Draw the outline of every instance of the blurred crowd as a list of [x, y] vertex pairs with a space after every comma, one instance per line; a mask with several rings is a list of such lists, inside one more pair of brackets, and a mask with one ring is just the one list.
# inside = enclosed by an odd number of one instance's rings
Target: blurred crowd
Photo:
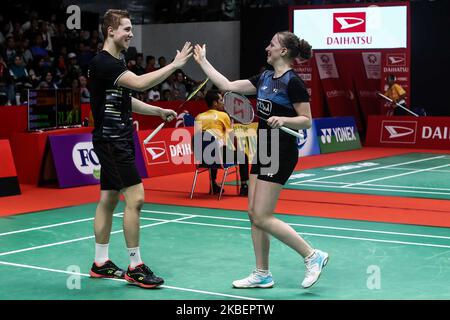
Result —
[[[57, 22], [55, 14], [48, 21], [40, 19], [36, 12], [30, 12], [29, 16], [24, 21], [12, 20], [0, 13], [0, 105], [17, 105], [26, 103], [27, 97], [27, 89], [70, 88], [81, 91], [81, 103], [88, 103], [90, 99], [87, 71], [90, 60], [102, 49], [103, 43], [102, 35], [96, 30], [67, 30], [65, 22]], [[149, 91], [135, 94], [145, 101], [168, 100], [182, 100], [189, 94], [197, 82], [191, 79], [181, 70], [177, 70], [163, 83]], [[166, 57], [159, 57], [157, 61], [154, 56], [146, 56], [144, 61], [143, 53], [125, 54], [126, 62], [129, 69], [139, 75], [145, 73], [153, 71], [166, 65]]]

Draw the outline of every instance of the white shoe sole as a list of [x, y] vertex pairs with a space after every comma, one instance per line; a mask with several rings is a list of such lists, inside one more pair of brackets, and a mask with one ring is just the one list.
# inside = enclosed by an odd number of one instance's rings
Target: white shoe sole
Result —
[[242, 289], [259, 288], [272, 288], [274, 285], [274, 281], [273, 281], [266, 284], [258, 284], [247, 286], [240, 286], [233, 283], [233, 285], [232, 283], [233, 288]]

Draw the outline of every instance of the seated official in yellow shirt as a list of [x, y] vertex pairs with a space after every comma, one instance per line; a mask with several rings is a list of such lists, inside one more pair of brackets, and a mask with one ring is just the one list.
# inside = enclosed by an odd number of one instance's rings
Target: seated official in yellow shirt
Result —
[[401, 105], [406, 108], [407, 108], [406, 101], [405, 102], [406, 92], [399, 84], [395, 83], [396, 79], [394, 75], [390, 74], [387, 78], [389, 87], [385, 93], [384, 95], [388, 97], [394, 101], [390, 106], [393, 110], [393, 115], [406, 115], [407, 113], [405, 110], [395, 104], [397, 103]]
[[[227, 146], [235, 150], [232, 142], [229, 144], [229, 135], [232, 130], [231, 120], [227, 113], [222, 110], [224, 110], [223, 97], [219, 90], [209, 90], [205, 96], [205, 100], [209, 109], [208, 111], [198, 114], [195, 119], [196, 123], [196, 130], [206, 131], [212, 134], [222, 146]], [[249, 178], [248, 161], [245, 162], [247, 163], [239, 165], [241, 185], [240, 192], [240, 196], [248, 196], [248, 187], [247, 182]], [[211, 177], [213, 188], [213, 193], [220, 193], [220, 186], [216, 183], [217, 169], [211, 169]]]

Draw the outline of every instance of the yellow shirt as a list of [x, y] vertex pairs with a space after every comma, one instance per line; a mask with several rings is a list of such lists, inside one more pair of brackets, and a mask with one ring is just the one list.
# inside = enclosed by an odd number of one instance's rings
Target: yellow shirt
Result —
[[398, 84], [393, 84], [384, 94], [395, 102], [399, 102], [397, 101], [401, 98], [399, 97], [403, 95], [407, 92]]
[[207, 131], [213, 134], [215, 137], [221, 139], [226, 145], [226, 141], [228, 134], [228, 132], [232, 130], [231, 126], [231, 122], [230, 118], [227, 113], [213, 109], [208, 110], [208, 111], [198, 114], [194, 121], [201, 123], [201, 131]]

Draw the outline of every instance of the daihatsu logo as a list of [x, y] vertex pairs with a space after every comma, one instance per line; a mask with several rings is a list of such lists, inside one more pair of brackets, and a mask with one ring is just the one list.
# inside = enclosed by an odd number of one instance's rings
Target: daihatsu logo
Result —
[[169, 158], [165, 141], [158, 141], [154, 142], [152, 141], [144, 145], [145, 151], [146, 149], [145, 155], [147, 162], [148, 165], [152, 165], [162, 163], [170, 163]]
[[333, 32], [337, 33], [354, 32], [366, 32], [366, 12], [353, 12], [351, 13], [333, 13]]
[[405, 121], [383, 120], [381, 124], [381, 132], [380, 143], [387, 143], [408, 144], [412, 144], [416, 143], [417, 121]]
[[389, 138], [397, 138], [409, 135], [413, 133], [414, 133], [414, 129], [406, 127], [398, 126], [385, 126], [386, 130], [388, 131], [390, 135]]
[[165, 154], [165, 149], [156, 147], [148, 147], [150, 148], [146, 148], [146, 149], [151, 156], [153, 161], [154, 160], [160, 158], [161, 156]]
[[388, 56], [388, 64], [391, 65], [397, 65], [402, 63], [403, 66], [406, 58], [402, 56]]

